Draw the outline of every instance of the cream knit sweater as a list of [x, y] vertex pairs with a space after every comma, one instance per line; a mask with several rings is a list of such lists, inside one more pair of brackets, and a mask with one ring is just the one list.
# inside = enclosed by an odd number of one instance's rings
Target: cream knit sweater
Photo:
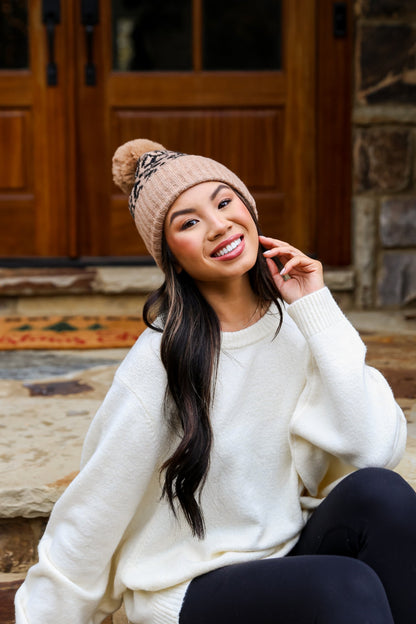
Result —
[[181, 514], [176, 521], [166, 501], [160, 499], [159, 467], [177, 442], [161, 417], [166, 378], [159, 354], [160, 334], [146, 329], [119, 368], [112, 385], [89, 430], [84, 447], [81, 472], [56, 505], [39, 548], [39, 562], [30, 571], [16, 598], [16, 624], [98, 624], [124, 600], [129, 621], [139, 624], [176, 624], [186, 589], [192, 577], [231, 563], [285, 555], [293, 546], [312, 508], [324, 496], [333, 480], [355, 467], [374, 466], [394, 467], [404, 451], [406, 435], [405, 419], [382, 375], [364, 364], [365, 348], [359, 336], [337, 306], [326, 287], [287, 306], [281, 331], [274, 340], [277, 318], [274, 307], [257, 324], [238, 332], [224, 333], [212, 417], [214, 440], [210, 471], [201, 499], [206, 523], [206, 537], [201, 541], [193, 537]]

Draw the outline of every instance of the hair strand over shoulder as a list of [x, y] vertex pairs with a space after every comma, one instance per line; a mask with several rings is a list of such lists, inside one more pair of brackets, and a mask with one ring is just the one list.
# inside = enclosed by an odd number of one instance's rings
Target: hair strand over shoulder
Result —
[[[163, 496], [166, 496], [173, 511], [177, 515], [175, 501], [176, 499], [195, 536], [203, 538], [205, 531], [204, 519], [200, 501], [202, 489], [208, 474], [213, 437], [210, 415], [221, 343], [220, 324], [216, 313], [199, 291], [193, 279], [184, 271], [177, 273], [169, 250], [164, 242], [162, 249], [165, 274], [165, 283], [151, 295], [144, 306], [143, 317], [146, 324], [153, 329], [163, 332], [161, 343], [161, 358], [167, 373], [167, 389], [165, 399], [166, 418], [173, 426], [179, 437], [179, 444], [173, 453], [160, 468], [164, 473]], [[251, 286], [264, 310], [273, 301], [281, 314], [276, 330], [278, 334], [282, 322], [281, 297], [270, 274], [260, 247], [257, 260], [249, 275]], [[256, 223], [256, 217], [249, 208]], [[158, 325], [153, 324], [158, 317]]]

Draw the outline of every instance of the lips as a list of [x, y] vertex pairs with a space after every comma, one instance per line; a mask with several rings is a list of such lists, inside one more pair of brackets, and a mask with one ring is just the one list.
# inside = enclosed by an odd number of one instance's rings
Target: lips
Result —
[[223, 242], [218, 246], [216, 247], [214, 251], [211, 255], [211, 257], [218, 258], [225, 256], [231, 253], [241, 245], [243, 241], [243, 236], [242, 235], [238, 236], [235, 236]]

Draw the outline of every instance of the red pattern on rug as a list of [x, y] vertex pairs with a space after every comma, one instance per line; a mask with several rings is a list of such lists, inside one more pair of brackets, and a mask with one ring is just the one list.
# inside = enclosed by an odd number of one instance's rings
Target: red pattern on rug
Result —
[[131, 316], [95, 316], [73, 315], [67, 316], [57, 315], [55, 316], [42, 316], [30, 317], [16, 316], [0, 317], [0, 350], [43, 349], [88, 349], [111, 348], [127, 348], [131, 347], [145, 328], [142, 318]]

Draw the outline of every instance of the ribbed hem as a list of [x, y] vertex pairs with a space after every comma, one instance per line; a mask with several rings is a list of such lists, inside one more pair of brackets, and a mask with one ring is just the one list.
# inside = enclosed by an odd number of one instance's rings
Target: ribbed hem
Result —
[[189, 585], [190, 581], [187, 581], [168, 590], [161, 591], [154, 594], [153, 609], [153, 616], [152, 620], [153, 624], [178, 624], [179, 620], [179, 616], [187, 589]]
[[299, 299], [287, 307], [287, 311], [297, 325], [300, 330], [306, 338], [325, 330], [346, 318], [333, 298], [328, 288], [324, 287], [318, 291]]

